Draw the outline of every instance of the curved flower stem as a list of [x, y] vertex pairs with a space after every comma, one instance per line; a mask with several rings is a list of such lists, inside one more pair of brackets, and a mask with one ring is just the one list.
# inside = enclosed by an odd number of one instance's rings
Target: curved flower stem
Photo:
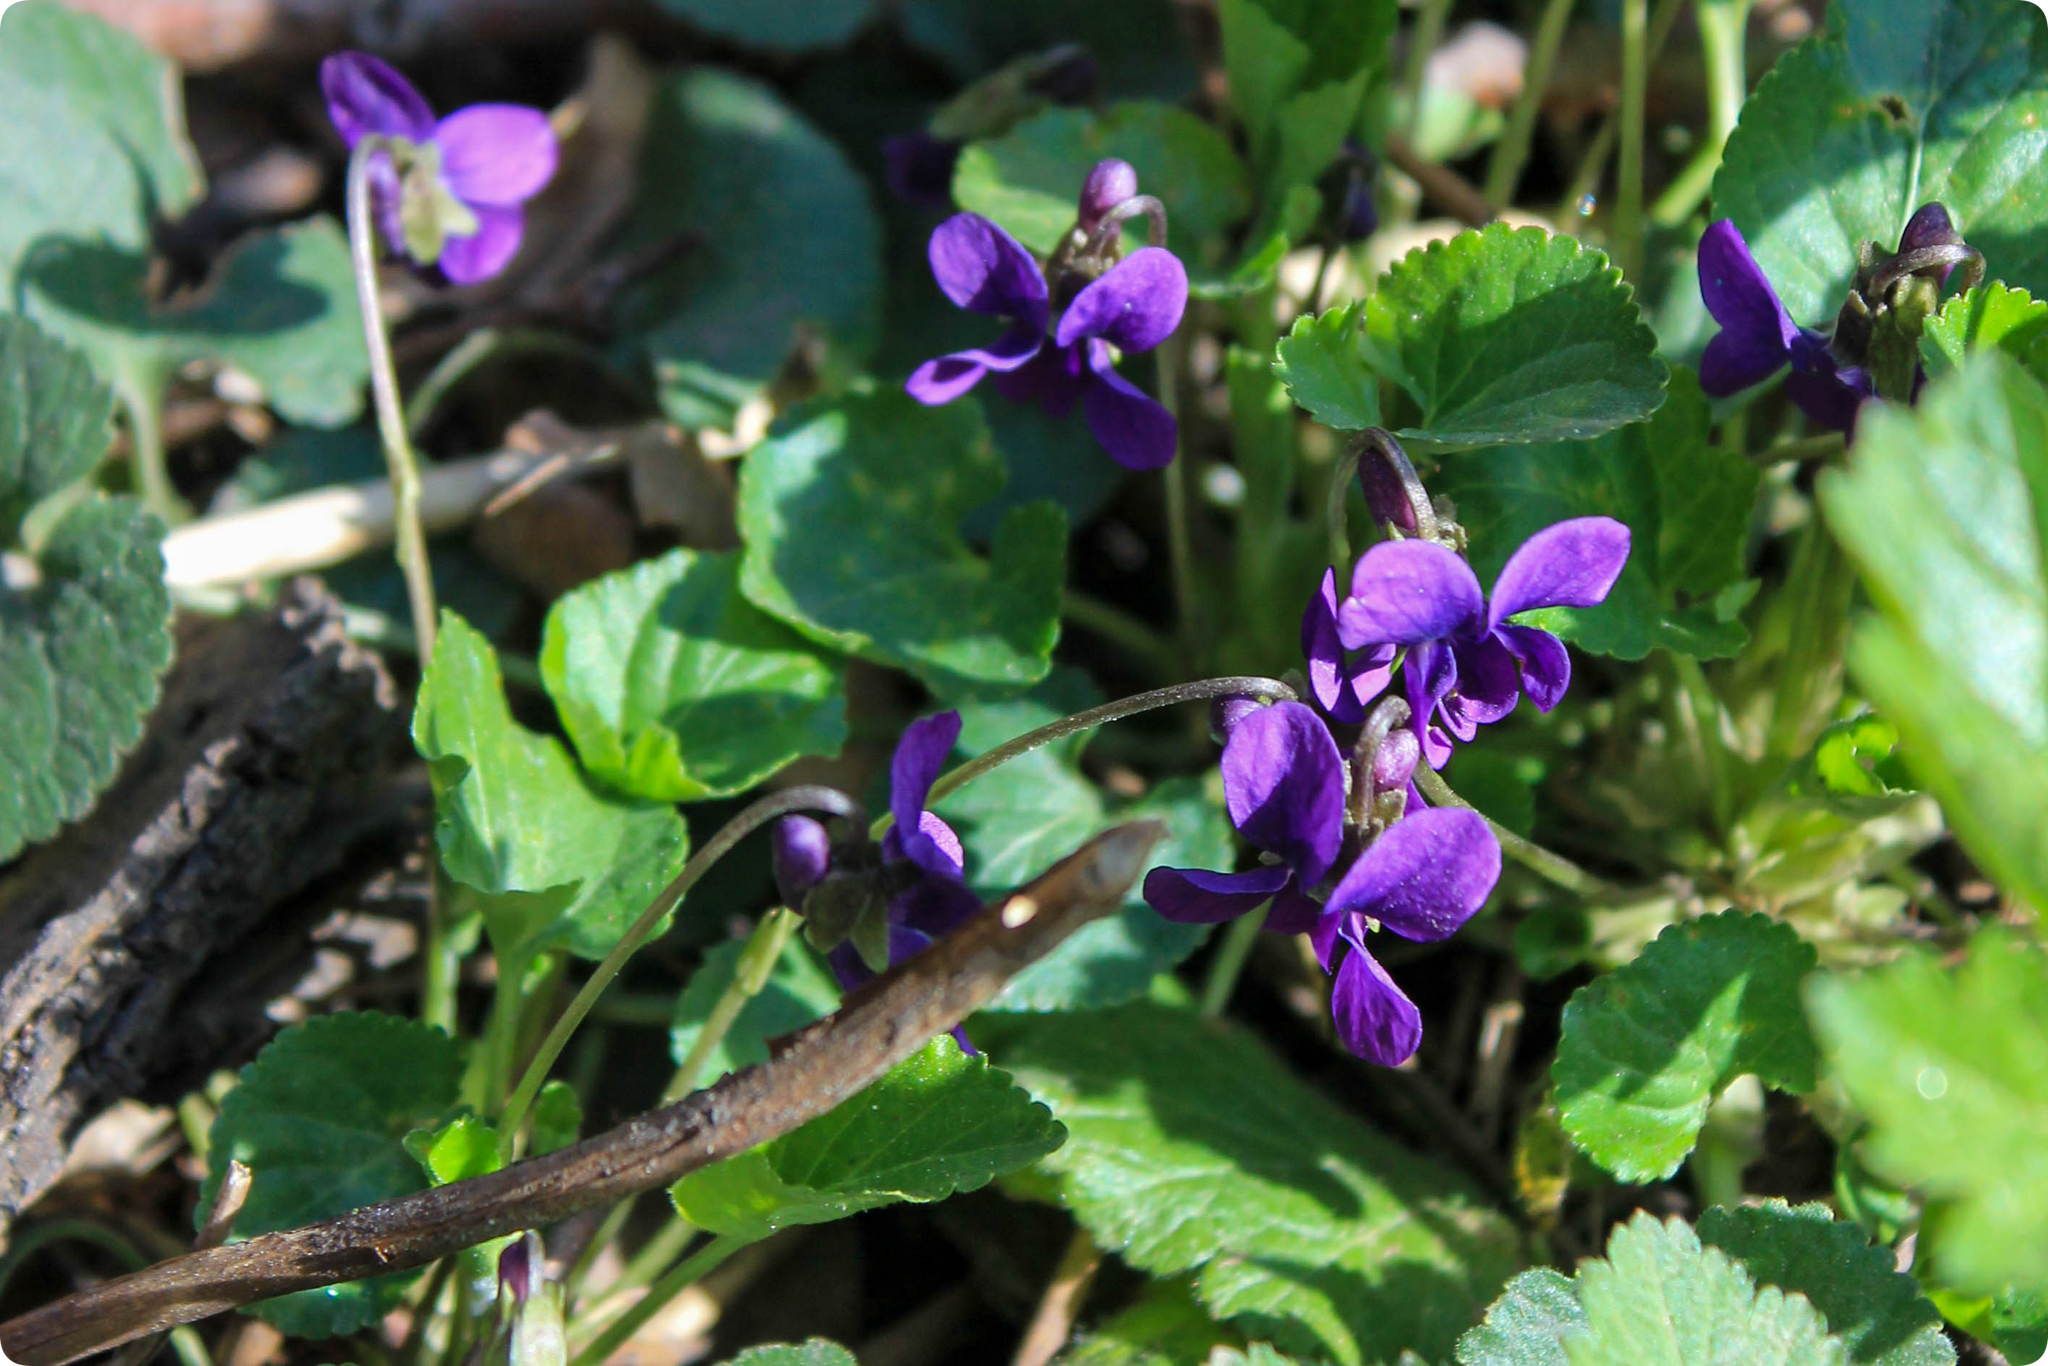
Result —
[[864, 814], [858, 802], [836, 789], [819, 785], [800, 785], [766, 796], [741, 811], [692, 856], [675, 879], [663, 889], [596, 968], [549, 1031], [497, 1120], [500, 1156], [510, 1159], [516, 1134], [552, 1066], [574, 1032], [621, 969], [700, 878], [743, 838], [780, 816], [806, 808], [857, 820]]
[[1622, 0], [1622, 77], [1620, 107], [1618, 188], [1613, 232], [1614, 258], [1626, 281], [1640, 289], [1642, 283], [1645, 108], [1647, 77], [1647, 0]]
[[1340, 583], [1350, 559], [1348, 501], [1351, 483], [1356, 476], [1363, 449], [1355, 446], [1339, 456], [1331, 471], [1326, 501], [1326, 527], [1332, 566], [1339, 571]]
[[1535, 122], [1541, 108], [1554, 60], [1574, 5], [1574, 0], [1546, 0], [1524, 73], [1523, 84], [1506, 127], [1490, 160], [1483, 192], [1488, 202], [1505, 207], [1511, 203], [1529, 152]]
[[1262, 906], [1231, 923], [1205, 977], [1199, 1004], [1199, 1013], [1206, 1018], [1218, 1017], [1228, 1005], [1257, 936], [1268, 915], [1269, 906]]
[[[1486, 818], [1489, 827], [1506, 853], [1549, 881], [1590, 901], [1622, 901], [1624, 894], [1621, 888]], [[1412, 775], [1416, 785], [1433, 805], [1476, 809], [1451, 789], [1439, 774], [1424, 764], [1419, 764]]]
[[684, 1290], [752, 1241], [731, 1235], [719, 1235], [652, 1285], [646, 1294], [609, 1325], [586, 1347], [573, 1358], [571, 1366], [598, 1366], [607, 1361], [642, 1327]]
[[[928, 807], [981, 776], [1019, 756], [1073, 734], [1149, 711], [1186, 702], [1238, 696], [1275, 701], [1298, 700], [1293, 688], [1278, 680], [1261, 676], [1226, 676], [1179, 684], [1130, 696], [1056, 720], [992, 748], [936, 779], [925, 802]], [[879, 840], [893, 824], [893, 815], [885, 812], [872, 823], [869, 837]]]
[[1694, 11], [1701, 40], [1708, 108], [1707, 136], [1692, 159], [1659, 197], [1650, 213], [1651, 221], [1661, 227], [1674, 227], [1683, 222], [1709, 193], [1728, 138], [1735, 126], [1746, 95], [1745, 29], [1751, 0], [1699, 0]]
[[417, 459], [412, 446], [389, 339], [381, 309], [376, 270], [376, 236], [369, 181], [369, 157], [384, 149], [381, 137], [363, 137], [348, 162], [346, 205], [352, 261], [368, 356], [374, 405], [392, 487], [397, 560], [404, 576], [421, 661], [432, 658], [437, 620], [435, 596], [420, 513], [421, 484]]
[[800, 917], [791, 908], [778, 906], [763, 917], [749, 937], [739, 957], [733, 978], [713, 1007], [692, 1046], [663, 1093], [662, 1104], [672, 1103], [696, 1089], [698, 1078], [708, 1057], [723, 1041], [744, 1007], [763, 989]]

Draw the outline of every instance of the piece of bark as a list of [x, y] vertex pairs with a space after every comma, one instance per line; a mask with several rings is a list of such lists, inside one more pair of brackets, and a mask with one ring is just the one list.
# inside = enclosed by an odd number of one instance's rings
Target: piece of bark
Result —
[[[12, 1218], [56, 1178], [74, 1132], [109, 1102], [219, 1059], [219, 1050], [263, 1037], [266, 994], [251, 986], [290, 973], [264, 923], [338, 868], [361, 840], [405, 813], [375, 795], [404, 735], [393, 687], [378, 659], [346, 639], [337, 604], [313, 580], [290, 584], [276, 613], [179, 621], [177, 658], [143, 740], [89, 816], [0, 874], [0, 1242]], [[302, 963], [313, 951], [292, 913], [276, 927], [298, 933]], [[229, 982], [234, 1001], [215, 999]]]

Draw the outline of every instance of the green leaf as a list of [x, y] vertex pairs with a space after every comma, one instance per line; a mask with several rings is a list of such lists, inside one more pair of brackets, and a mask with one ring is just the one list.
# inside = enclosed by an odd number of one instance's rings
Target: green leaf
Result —
[[1287, 386], [1293, 401], [1324, 425], [1339, 430], [1358, 430], [1382, 424], [1377, 375], [1365, 364], [1358, 350], [1358, 328], [1364, 305], [1354, 302], [1318, 315], [1301, 315], [1278, 345], [1274, 371]]
[[662, 8], [707, 33], [746, 46], [793, 53], [837, 46], [847, 41], [874, 16], [875, 0], [661, 0]]
[[151, 301], [147, 257], [98, 243], [53, 243], [32, 253], [19, 268], [27, 312], [91, 356], [130, 401], [154, 406], [174, 373], [193, 361], [231, 365], [258, 381], [267, 402], [291, 422], [336, 427], [360, 416], [368, 371], [347, 240], [333, 220], [320, 216], [295, 225], [248, 234], [222, 260], [209, 287], [194, 304], [159, 309]]
[[1563, 1339], [1586, 1324], [1573, 1281], [1550, 1268], [1536, 1268], [1517, 1275], [1487, 1311], [1484, 1322], [1459, 1339], [1456, 1357], [1461, 1366], [1569, 1366]]
[[[748, 1000], [721, 1041], [708, 1055], [696, 1080], [699, 1086], [709, 1085], [720, 1076], [768, 1059], [767, 1042], [819, 1019], [837, 1007], [841, 995], [836, 982], [799, 935], [789, 938], [763, 989]], [[746, 941], [730, 940], [712, 947], [678, 998], [669, 1036], [672, 1059], [680, 1064], [694, 1046], [710, 1013], [734, 978]]]
[[976, 1188], [1059, 1147], [1065, 1132], [1048, 1111], [981, 1056], [967, 1056], [949, 1036], [941, 1036], [859, 1094], [786, 1136], [683, 1178], [670, 1190], [679, 1215], [708, 1232], [753, 1240], [790, 1225], [829, 1222], [869, 1208], [900, 1202], [927, 1203]]
[[[1119, 822], [1153, 816], [1166, 822], [1168, 833], [1151, 855], [1151, 866], [1227, 867], [1234, 853], [1230, 828], [1217, 803], [1205, 795], [1198, 779], [1168, 779], [1137, 800], [1110, 801], [1081, 771], [1080, 755], [1092, 736], [1081, 736], [1019, 756], [944, 799], [935, 808], [962, 836], [970, 885], [987, 899], [1022, 884], [1093, 835]], [[1189, 957], [1207, 938], [1207, 927], [1175, 925], [1145, 906], [1135, 886], [1121, 911], [1082, 928], [1041, 961], [1018, 973], [987, 1009], [1025, 1011], [1095, 1009], [1143, 997], [1153, 977]], [[970, 758], [1029, 730], [1101, 701], [1087, 680], [1063, 671], [1022, 699], [962, 707], [961, 753]]]
[[551, 1080], [543, 1085], [533, 1105], [529, 1156], [542, 1156], [569, 1146], [578, 1141], [583, 1119], [581, 1104], [575, 1088], [562, 1080]]
[[746, 459], [739, 484], [738, 521], [746, 545], [740, 584], [749, 601], [815, 641], [914, 674], [943, 699], [979, 688], [1024, 686], [1046, 675], [1058, 631], [1067, 533], [1064, 516], [1049, 502], [1016, 507], [1003, 518], [986, 561], [970, 552], [956, 529], [967, 512], [995, 495], [1004, 477], [975, 404], [967, 400], [929, 409], [897, 391], [853, 395], [803, 409], [787, 418]]
[[1374, 82], [1386, 73], [1398, 12], [1393, 0], [1222, 0], [1218, 7], [1225, 68], [1232, 101], [1243, 122], [1252, 157], [1273, 193], [1315, 178], [1333, 160], [1358, 121], [1361, 103]]
[[1390, 269], [1365, 305], [1357, 342], [1364, 364], [1408, 393], [1422, 409], [1420, 423], [1398, 432], [1406, 440], [1448, 448], [1587, 437], [1649, 417], [1663, 401], [1668, 374], [1629, 289], [1603, 253], [1544, 230], [1497, 224], [1416, 249]]
[[177, 69], [120, 28], [51, 0], [27, 0], [8, 6], [0, 23], [0, 123], [9, 133], [0, 146], [0, 298], [15, 299], [15, 267], [32, 245], [49, 242], [101, 242], [137, 253], [149, 247], [151, 216], [175, 217], [197, 202], [204, 190], [197, 156], [184, 135], [181, 86]]
[[823, 1338], [811, 1338], [801, 1344], [775, 1344], [751, 1348], [730, 1360], [728, 1366], [858, 1366], [855, 1357], [844, 1348]]
[[1430, 489], [1451, 499], [1470, 537], [1472, 567], [1488, 582], [1527, 537], [1562, 519], [1593, 515], [1611, 516], [1631, 527], [1629, 562], [1600, 607], [1548, 609], [1525, 617], [1591, 652], [1638, 660], [1657, 647], [1703, 658], [1736, 654], [1747, 635], [1736, 614], [1744, 600], [1744, 552], [1760, 474], [1740, 452], [1708, 442], [1708, 404], [1690, 370], [1673, 370], [1669, 399], [1650, 420], [1588, 441], [1516, 446], [1446, 457]]
[[1872, 1245], [1856, 1224], [1836, 1221], [1826, 1206], [1815, 1202], [1794, 1207], [1775, 1199], [1762, 1205], [1709, 1209], [1699, 1218], [1699, 1240], [1735, 1256], [1755, 1282], [1802, 1294], [1823, 1314], [1829, 1333], [1843, 1341], [1847, 1361], [1857, 1366], [1955, 1366], [1956, 1352], [1942, 1332], [1942, 1316], [1911, 1276], [1899, 1272], [1891, 1249]]
[[1819, 736], [1809, 760], [1810, 772], [1795, 773], [1792, 782], [1794, 792], [1815, 788], [1834, 809], [1853, 816], [1868, 817], [1894, 810], [1914, 794], [1898, 753], [1898, 729], [1874, 714], [1867, 713], [1830, 724]]
[[1106, 1011], [978, 1018], [975, 1037], [1063, 1120], [1070, 1140], [1036, 1169], [1099, 1244], [1153, 1277], [1194, 1274], [1197, 1296], [1211, 1313], [1298, 1355], [1329, 1355], [1346, 1366], [1395, 1356], [1405, 1348], [1440, 1360], [1518, 1263], [1514, 1230], [1455, 1173], [1396, 1145], [1306, 1085], [1250, 1035], [1192, 1013], [1139, 1003]]
[[540, 902], [523, 902], [517, 927], [529, 936], [516, 943], [493, 943], [506, 958], [560, 944], [584, 958], [601, 958], [683, 866], [688, 834], [674, 810], [664, 805], [613, 799], [591, 788], [560, 741], [528, 731], [511, 718], [494, 653], [488, 642], [453, 612], [444, 612], [432, 659], [420, 686], [412, 729], [415, 746], [427, 761], [436, 801], [436, 840], [443, 866], [452, 878], [484, 893], [542, 892], [576, 883], [576, 892], [550, 921], [531, 914]]
[[1085, 1334], [1074, 1348], [1058, 1357], [1058, 1366], [1176, 1366], [1189, 1362], [1210, 1363], [1213, 1351], [1235, 1340], [1235, 1335], [1218, 1325], [1195, 1299], [1190, 1283], [1184, 1278], [1146, 1281], [1137, 1300]]
[[[353, 1012], [312, 1019], [282, 1031], [241, 1073], [239, 1083], [222, 1102], [207, 1143], [209, 1170], [194, 1216], [202, 1221], [231, 1159], [248, 1164], [254, 1179], [234, 1226], [235, 1239], [302, 1225], [427, 1188], [428, 1178], [406, 1148], [405, 1137], [415, 1129], [440, 1122], [458, 1103], [460, 1064], [455, 1042], [436, 1028], [376, 1012]], [[287, 1295], [256, 1306], [253, 1312], [295, 1337], [325, 1337], [359, 1331], [394, 1307], [412, 1272]]]
[[1178, 101], [1191, 93], [1197, 79], [1181, 17], [1170, 0], [1122, 0], [1111, 6], [1096, 0], [1034, 0], [1028, 4], [991, 4], [984, 0], [903, 0], [894, 7], [905, 39], [940, 62], [955, 79], [963, 83], [993, 70], [1006, 61], [1065, 43], [1081, 44], [1099, 65], [1101, 89]]
[[[88, 493], [58, 516], [40, 545], [31, 547], [32, 580], [18, 587], [12, 567], [0, 580], [0, 789], [0, 863], [86, 812], [140, 737], [172, 654], [170, 603], [162, 582], [161, 525], [131, 501]], [[14, 546], [30, 506], [84, 478], [105, 451], [113, 398], [81, 358], [18, 317], [0, 317], [0, 546]]]
[[1854, 466], [1824, 475], [1819, 491], [1829, 527], [1857, 565], [1880, 615], [1863, 619], [1852, 637], [1848, 660], [1860, 690], [1899, 732], [1907, 768], [1936, 799], [1967, 849], [2007, 890], [2048, 907], [2048, 757], [2048, 571], [2044, 571], [2042, 526], [2048, 523], [2048, 391], [1996, 349], [1971, 356], [1956, 373], [1929, 386], [1917, 409], [1876, 408], [1859, 427]]
[[1946, 973], [1931, 955], [1913, 953], [1884, 968], [1860, 974], [1821, 976], [1808, 989], [1809, 1008], [1833, 1076], [1872, 1125], [1860, 1148], [1871, 1169], [1942, 1204], [1928, 1211], [1919, 1246], [1931, 1251], [1945, 1281], [1963, 1291], [1992, 1294], [2010, 1284], [2048, 1284], [2048, 1153], [2039, 1140], [2048, 1127], [2048, 1070], [2039, 1065], [2048, 1052], [2048, 967], [2038, 950], [2018, 946], [2001, 931], [1979, 933], [1959, 971]]
[[1846, 1358], [1842, 1342], [1827, 1335], [1822, 1318], [1803, 1296], [1773, 1287], [1757, 1288], [1742, 1267], [1716, 1248], [1703, 1248], [1693, 1231], [1677, 1219], [1663, 1224], [1644, 1211], [1612, 1234], [1605, 1259], [1582, 1263], [1575, 1281], [1586, 1327], [1566, 1338], [1566, 1356], [1572, 1366], [1713, 1366], [1739, 1362], [1746, 1366], [1842, 1366]]
[[489, 1123], [476, 1115], [464, 1115], [442, 1126], [426, 1126], [412, 1130], [403, 1137], [403, 1147], [436, 1186], [496, 1171], [503, 1165], [497, 1149], [497, 1130]]
[[843, 666], [749, 604], [738, 592], [739, 556], [679, 549], [594, 581], [558, 599], [547, 616], [540, 661], [543, 678], [583, 763], [594, 775], [629, 794], [671, 803], [743, 792], [802, 755], [836, 755], [845, 738]]
[[665, 83], [655, 99], [643, 143], [638, 197], [624, 227], [622, 250], [653, 250], [665, 244], [686, 243], [675, 262], [629, 288], [620, 299], [620, 320], [631, 349], [651, 362], [665, 411], [683, 425], [729, 427], [738, 406], [764, 391], [803, 336], [826, 344], [821, 360], [829, 374], [855, 366], [875, 344], [882, 290], [880, 229], [865, 184], [837, 147], [765, 86], [711, 66], [695, 66]]
[[[974, 142], [964, 149], [954, 172], [953, 194], [960, 207], [993, 219], [1036, 254], [1049, 255], [1075, 225], [1077, 196], [1088, 171], [1106, 156], [1127, 160], [1137, 171], [1141, 190], [1161, 198], [1168, 215], [1169, 245], [1192, 270], [1216, 262], [1204, 246], [1250, 212], [1253, 200], [1247, 172], [1226, 138], [1215, 126], [1171, 105], [1150, 101], [1123, 101], [1098, 116], [1077, 108], [1048, 108], [998, 138]], [[1133, 220], [1132, 230], [1142, 232], [1144, 220]]]
[[1993, 276], [2040, 294], [2048, 282], [2048, 194], [2039, 126], [2048, 116], [2048, 45], [2038, 8], [2024, 0], [1836, 0], [1823, 34], [1785, 55], [1745, 103], [1713, 184], [1714, 213], [1734, 219], [1794, 319], [1804, 326], [1831, 323], [1855, 271], [1859, 244], [1872, 239], [1890, 253], [1912, 211], [1929, 202], [1942, 201], [1972, 245], [1985, 253]]
[[1928, 320], [1919, 345], [1928, 378], [1938, 378], [1960, 365], [1970, 350], [1996, 347], [2026, 365], [2040, 378], [2043, 364], [2033, 359], [2036, 344], [2048, 333], [2048, 301], [2035, 300], [2027, 292], [1996, 281], [1948, 299], [1934, 317]]
[[1621, 1180], [1637, 1182], [1669, 1177], [1692, 1149], [1715, 1092], [1745, 1072], [1781, 1090], [1804, 1094], [1815, 1086], [1815, 1053], [1801, 1011], [1798, 989], [1818, 957], [1791, 927], [1763, 915], [1731, 911], [1667, 927], [1635, 960], [1577, 991], [1565, 1009], [1562, 1035], [1552, 1072], [1562, 1122], [1576, 1145]]

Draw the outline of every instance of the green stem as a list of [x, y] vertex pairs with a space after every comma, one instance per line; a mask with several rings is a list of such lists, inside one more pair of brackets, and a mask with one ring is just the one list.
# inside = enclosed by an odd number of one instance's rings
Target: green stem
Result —
[[1440, 41], [1453, 0], [1423, 0], [1410, 33], [1410, 45], [1402, 79], [1402, 94], [1408, 100], [1409, 116], [1407, 131], [1410, 142], [1417, 140], [1423, 119], [1423, 94], [1428, 63]]
[[417, 460], [413, 451], [386, 325], [382, 314], [376, 267], [376, 245], [369, 179], [370, 156], [385, 150], [382, 137], [370, 136], [360, 140], [349, 162], [346, 201], [352, 260], [368, 356], [373, 400], [393, 492], [396, 555], [405, 579], [415, 634], [423, 661], [432, 657], [437, 621], [436, 602], [420, 513], [421, 485]]
[[489, 1066], [484, 1092], [486, 1106], [495, 1109], [503, 1105], [511, 1084], [512, 1073], [516, 1064], [517, 1040], [523, 1005], [522, 987], [531, 959], [525, 956], [507, 956], [498, 962], [488, 1034]]
[[1187, 455], [1178, 397], [1178, 366], [1181, 348], [1176, 337], [1169, 336], [1158, 348], [1158, 382], [1160, 402], [1175, 420], [1175, 449], [1173, 458], [1163, 471], [1167, 532], [1176, 610], [1176, 627], [1183, 667], [1192, 667], [1198, 639], [1190, 505], [1187, 487]]
[[625, 964], [685, 896], [690, 888], [743, 838], [778, 817], [805, 808], [857, 820], [863, 813], [857, 802], [837, 790], [819, 785], [800, 785], [766, 796], [744, 809], [716, 833], [708, 844], [694, 853], [678, 876], [664, 888], [600, 963], [551, 1028], [499, 1116], [499, 1151], [509, 1161], [513, 1138], [554, 1063], [582, 1021]]
[[1212, 961], [1204, 983], [1199, 1003], [1199, 1014], [1209, 1018], [1218, 1017], [1227, 1006], [1258, 934], [1267, 917], [1268, 907], [1262, 906], [1232, 922]]
[[1696, 7], [1696, 21], [1702, 44], [1708, 106], [1706, 140], [1683, 171], [1666, 188], [1651, 209], [1651, 220], [1659, 226], [1672, 228], [1685, 220], [1709, 194], [1728, 138], [1735, 127], [1746, 95], [1745, 33], [1749, 0], [1700, 0]]
[[609, 1293], [632, 1290], [652, 1283], [682, 1254], [696, 1235], [697, 1230], [685, 1220], [677, 1217], [671, 1219], [628, 1260]]
[[456, 998], [460, 972], [460, 956], [455, 950], [448, 933], [448, 898], [442, 885], [443, 874], [437, 858], [431, 864], [426, 914], [426, 937], [423, 949], [423, 979], [421, 999], [421, 1018], [423, 1023], [440, 1029], [451, 1037], [457, 1034]]
[[132, 448], [131, 461], [145, 509], [159, 516], [167, 525], [176, 526], [192, 520], [192, 510], [178, 494], [168, 472], [168, 455], [163, 436], [164, 376], [155, 372], [153, 367], [143, 366], [142, 373], [126, 375], [119, 382], [120, 400], [128, 415]]
[[1546, 0], [1525, 70], [1523, 84], [1504, 131], [1491, 156], [1484, 191], [1488, 203], [1504, 206], [1510, 204], [1528, 156], [1536, 120], [1540, 111], [1554, 60], [1575, 4], [1574, 0]]
[[[1019, 756], [1073, 734], [1145, 712], [1186, 702], [1236, 696], [1259, 698], [1270, 701], [1297, 700], [1294, 690], [1281, 681], [1260, 676], [1231, 676], [1194, 681], [1133, 695], [1051, 722], [986, 751], [935, 780], [926, 800], [927, 808], [981, 776]], [[893, 823], [893, 816], [884, 812], [871, 826], [870, 837], [879, 840]]]
[[626, 1310], [573, 1359], [571, 1366], [602, 1366], [645, 1324], [686, 1288], [700, 1279], [750, 1241], [730, 1235], [720, 1235], [653, 1284], [642, 1298]]
[[695, 1090], [705, 1062], [722, 1042], [745, 1006], [763, 989], [800, 917], [788, 907], [775, 907], [756, 926], [739, 956], [734, 976], [713, 1007], [686, 1057], [682, 1060], [663, 1095], [662, 1104], [672, 1104]]
[[[1585, 870], [1568, 860], [1486, 818], [1503, 851], [1546, 879], [1591, 901], [1618, 902], [1624, 898], [1623, 889]], [[1440, 775], [1426, 765], [1418, 765], [1414, 773], [1414, 781], [1421, 792], [1435, 806], [1453, 806], [1476, 810], [1448, 786]]]
[[1062, 616], [1069, 623], [1119, 645], [1145, 662], [1154, 672], [1169, 676], [1178, 670], [1178, 651], [1173, 642], [1129, 613], [1075, 589], [1068, 588], [1063, 597]]
[[1335, 462], [1326, 496], [1326, 527], [1331, 563], [1337, 570], [1342, 581], [1350, 561], [1348, 526], [1348, 503], [1350, 492], [1361, 458], [1360, 448], [1354, 444]]
[[[1596, 193], [1615, 143], [1619, 124], [1619, 110], [1611, 108], [1603, 119], [1581, 160], [1580, 166], [1555, 214], [1557, 222], [1565, 223], [1578, 214], [1578, 205], [1588, 196]], [[1658, 60], [1683, 9], [1686, 0], [1657, 0], [1657, 7], [1651, 15], [1648, 60], [1652, 65]]]
[[1647, 79], [1647, 0], [1622, 0], [1622, 79], [1620, 104], [1618, 188], [1613, 238], [1615, 259], [1628, 283], [1642, 287], [1645, 102]]
[[1778, 674], [1767, 744], [1770, 754], [1786, 760], [1804, 754], [1826, 725], [1839, 694], [1850, 605], [1856, 582], [1855, 568], [1817, 512], [1802, 535], [1783, 590], [1790, 607], [1785, 653]]

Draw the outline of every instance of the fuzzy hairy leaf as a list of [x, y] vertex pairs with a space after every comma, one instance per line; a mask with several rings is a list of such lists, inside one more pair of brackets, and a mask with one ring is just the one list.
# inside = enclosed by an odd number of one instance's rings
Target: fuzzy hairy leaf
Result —
[[1571, 1366], [1564, 1347], [1565, 1337], [1587, 1325], [1574, 1282], [1551, 1268], [1536, 1268], [1517, 1275], [1487, 1311], [1484, 1322], [1459, 1339], [1456, 1357], [1461, 1366]]
[[1634, 960], [1579, 990], [1566, 1007], [1558, 1053], [1552, 1071], [1562, 1123], [1577, 1147], [1626, 1182], [1668, 1177], [1692, 1150], [1714, 1094], [1737, 1076], [1752, 1072], [1768, 1085], [1792, 1092], [1810, 1091], [1815, 1083], [1815, 1049], [1802, 1015], [1799, 988], [1818, 956], [1791, 927], [1766, 916], [1732, 911], [1669, 926]]

